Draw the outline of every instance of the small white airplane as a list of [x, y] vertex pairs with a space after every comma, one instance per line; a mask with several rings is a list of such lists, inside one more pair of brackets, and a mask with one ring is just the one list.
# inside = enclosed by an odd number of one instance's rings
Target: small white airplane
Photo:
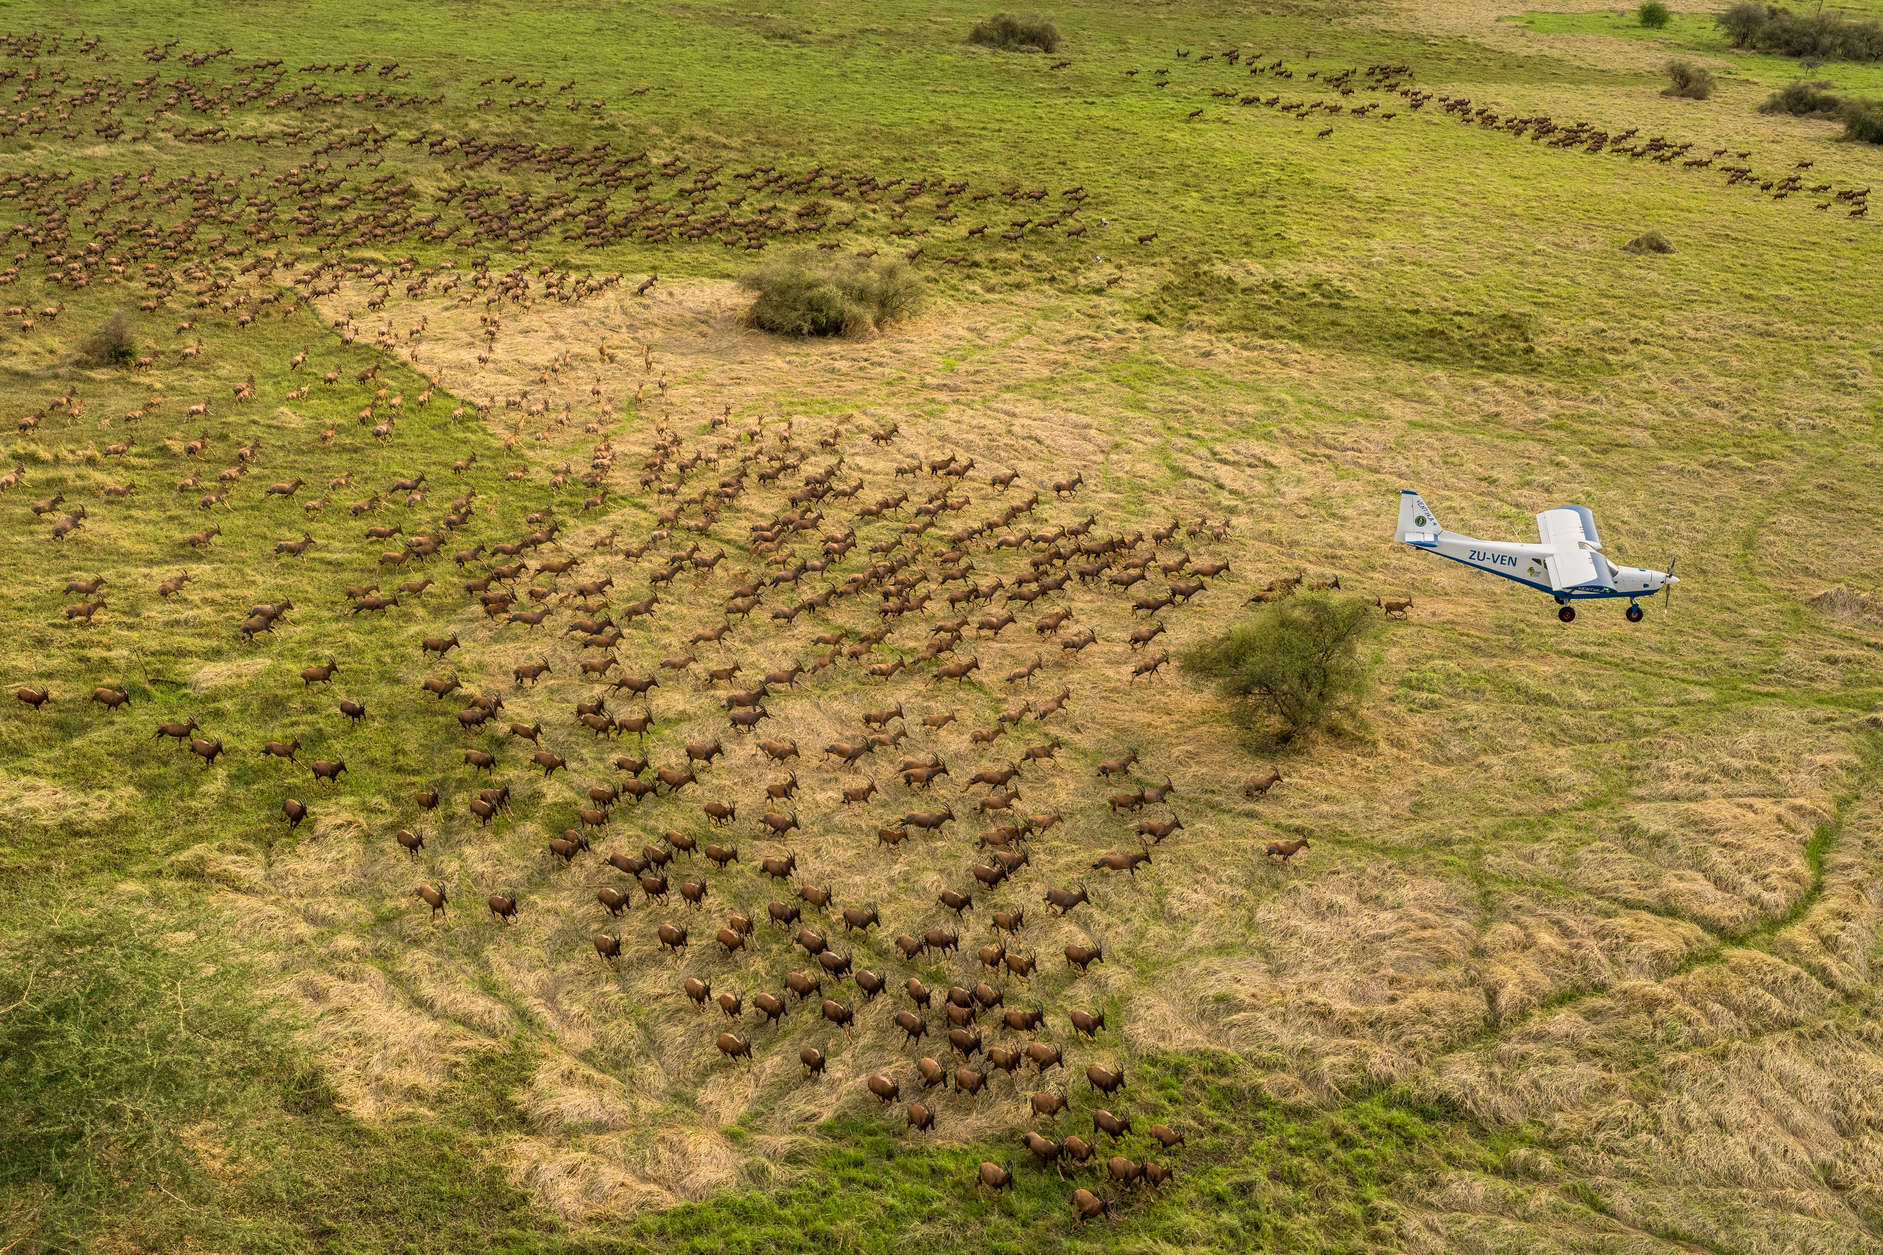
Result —
[[1671, 587], [1680, 581], [1669, 572], [1614, 565], [1601, 552], [1602, 544], [1590, 509], [1575, 505], [1555, 508], [1536, 515], [1541, 543], [1485, 541], [1444, 530], [1417, 491], [1402, 490], [1396, 535], [1398, 541], [1550, 594], [1559, 605], [1558, 617], [1565, 623], [1575, 620], [1574, 600], [1600, 598], [1628, 598], [1627, 620], [1640, 623], [1645, 613], [1638, 600], [1661, 592], [1671, 597]]

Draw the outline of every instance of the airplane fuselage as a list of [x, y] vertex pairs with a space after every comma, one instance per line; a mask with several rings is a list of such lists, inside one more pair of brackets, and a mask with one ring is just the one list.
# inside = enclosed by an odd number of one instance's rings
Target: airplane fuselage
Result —
[[[1607, 563], [1612, 589], [1552, 589], [1544, 560], [1554, 549], [1550, 546], [1529, 543], [1489, 541], [1444, 531], [1429, 541], [1412, 540], [1405, 543], [1460, 563], [1529, 586], [1559, 599], [1636, 598], [1658, 594], [1667, 582], [1666, 572]], [[1597, 554], [1597, 562], [1607, 562]]]

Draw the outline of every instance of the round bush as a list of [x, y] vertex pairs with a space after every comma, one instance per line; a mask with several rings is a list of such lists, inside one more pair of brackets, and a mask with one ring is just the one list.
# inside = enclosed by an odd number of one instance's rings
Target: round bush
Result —
[[1060, 44], [1060, 36], [1052, 23], [1036, 16], [1019, 16], [1004, 12], [976, 24], [971, 30], [969, 38], [972, 43], [1003, 50], [1035, 49], [1041, 52], [1051, 53], [1057, 51]]
[[1375, 626], [1371, 605], [1359, 599], [1304, 593], [1266, 606], [1223, 636], [1196, 647], [1182, 659], [1186, 670], [1214, 681], [1224, 695], [1242, 702], [1252, 724], [1260, 718], [1279, 722], [1278, 739], [1283, 742], [1321, 724], [1339, 708], [1356, 702], [1367, 686], [1368, 668], [1359, 647]]
[[1659, 230], [1650, 230], [1628, 241], [1623, 247], [1625, 251], [1637, 254], [1672, 254], [1677, 250]]
[[883, 259], [872, 265], [855, 258], [832, 262], [802, 250], [768, 263], [741, 279], [742, 285], [756, 294], [747, 319], [756, 328], [776, 334], [799, 336], [859, 335], [877, 330], [919, 307], [922, 284], [911, 268], [900, 258]]
[[1794, 81], [1782, 90], [1772, 94], [1760, 108], [1762, 113], [1784, 113], [1796, 116], [1836, 116], [1843, 107], [1843, 99], [1827, 90], [1832, 85], [1825, 81], [1810, 82]]
[[1640, 25], [1646, 28], [1659, 30], [1666, 27], [1671, 19], [1671, 13], [1667, 6], [1659, 0], [1646, 0], [1637, 8], [1637, 17]]
[[1667, 63], [1665, 68], [1670, 80], [1670, 86], [1663, 91], [1663, 95], [1699, 100], [1706, 100], [1712, 94], [1715, 84], [1711, 71], [1683, 60], [1675, 60]]
[[85, 338], [79, 347], [79, 358], [83, 363], [93, 366], [127, 366], [136, 359], [137, 349], [129, 316], [122, 309], [113, 312], [104, 322]]
[[1846, 139], [1874, 144], [1883, 144], [1883, 102], [1867, 99], [1848, 103], [1843, 112]]

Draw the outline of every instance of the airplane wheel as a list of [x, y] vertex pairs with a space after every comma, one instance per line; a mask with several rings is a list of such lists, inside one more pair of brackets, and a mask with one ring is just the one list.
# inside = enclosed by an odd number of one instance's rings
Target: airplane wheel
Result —
[[1625, 613], [1627, 620], [1632, 623], [1638, 623], [1644, 618], [1645, 614], [1644, 610], [1637, 604], [1631, 604], [1627, 609]]
[[1559, 609], [1558, 614], [1559, 619], [1566, 623], [1573, 622], [1576, 617], [1576, 611], [1573, 606], [1565, 605]]

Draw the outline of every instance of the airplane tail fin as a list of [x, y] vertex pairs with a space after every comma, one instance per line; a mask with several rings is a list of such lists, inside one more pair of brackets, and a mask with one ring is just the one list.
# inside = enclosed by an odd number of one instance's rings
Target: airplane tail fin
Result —
[[1395, 540], [1406, 542], [1432, 539], [1443, 529], [1419, 494], [1411, 490], [1402, 490]]

